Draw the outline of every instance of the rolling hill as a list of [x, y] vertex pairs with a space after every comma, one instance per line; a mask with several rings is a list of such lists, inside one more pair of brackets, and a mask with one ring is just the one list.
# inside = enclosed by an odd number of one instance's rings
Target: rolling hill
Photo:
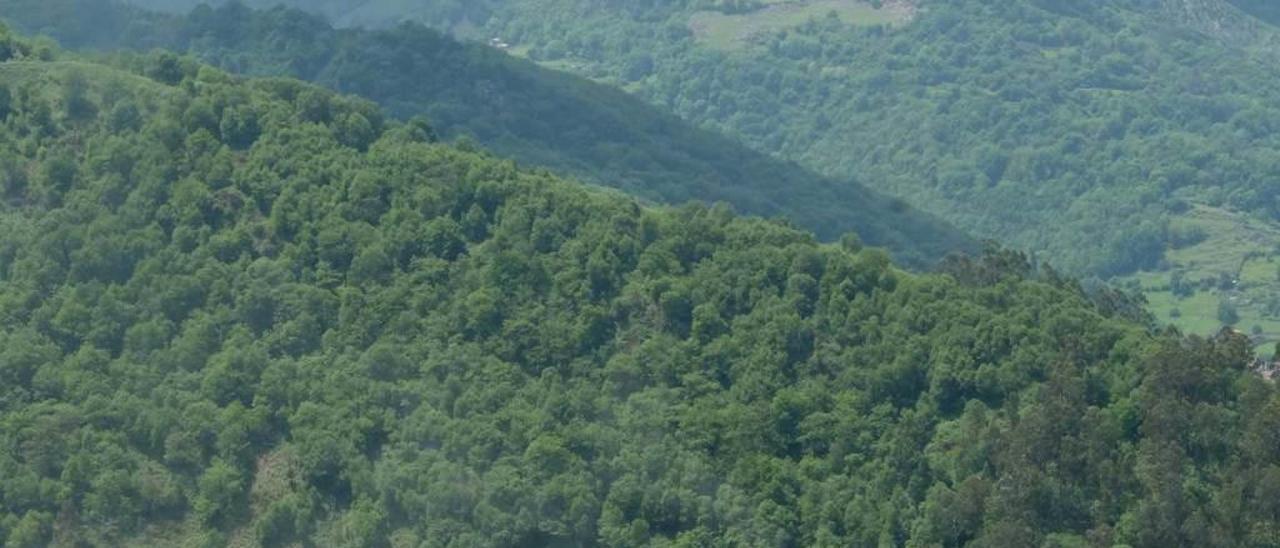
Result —
[[1093, 291], [1008, 251], [948, 260], [941, 274], [903, 272], [880, 250], [819, 242], [812, 233], [698, 203], [670, 209], [562, 179], [462, 145], [438, 142], [423, 123], [386, 120], [377, 104], [288, 78], [243, 78], [165, 51], [84, 59], [0, 30], [0, 545], [9, 546], [851, 546], [1269, 545], [1278, 537], [1280, 394], [1250, 370], [1248, 340], [1228, 331], [1212, 340], [1147, 329], [1144, 313], [1117, 293]]
[[[532, 58], [615, 83], [694, 122], [740, 138], [758, 150], [794, 160], [826, 174], [857, 173], [875, 187], [943, 217], [976, 234], [1035, 251], [1074, 273], [1108, 276], [1157, 267], [1166, 250], [1180, 244], [1167, 225], [1191, 204], [1223, 205], [1274, 220], [1277, 213], [1269, 197], [1267, 132], [1249, 133], [1240, 124], [1269, 120], [1276, 88], [1265, 62], [1168, 16], [1159, 2], [1039, 2], [1024, 0], [998, 5], [982, 2], [911, 2], [917, 8], [908, 23], [865, 27], [855, 17], [817, 16], [786, 28], [756, 32], [727, 51], [692, 28], [666, 39], [653, 28], [679, 29], [711, 12], [694, 1], [620, 10], [599, 3], [571, 0], [512, 1], [489, 21], [490, 32], [526, 49]], [[746, 26], [752, 10], [726, 18]]]
[[[1207, 324], [1174, 317], [1216, 317], [1220, 302], [1244, 299], [1242, 329], [1262, 328], [1262, 341], [1280, 340], [1270, 302], [1280, 299], [1280, 285], [1256, 282], [1242, 290], [1206, 288], [1180, 305], [1159, 288], [1175, 276], [1235, 275], [1243, 263], [1275, 261], [1277, 241], [1264, 241], [1227, 259], [1198, 255], [1203, 243], [1233, 238], [1213, 230], [1257, 222], [1280, 228], [1275, 172], [1280, 96], [1275, 70], [1279, 40], [1268, 3], [1240, 0], [1012, 1], [1008, 2], [920, 0], [868, 3], [855, 1], [739, 2], [696, 1], [619, 3], [588, 0], [523, 0], [491, 3], [480, 36], [498, 36], [529, 59], [620, 87], [693, 123], [741, 140], [753, 148], [838, 179], [854, 175], [873, 189], [901, 199], [982, 238], [993, 238], [1029, 252], [1069, 272], [1146, 288], [1166, 318], [1199, 330]], [[418, 18], [448, 29], [453, 20], [418, 14], [425, 2], [396, 2], [402, 18]], [[1207, 209], [1244, 220], [1239, 223], [1203, 222]]]
[[898, 199], [885, 197], [848, 177], [839, 179], [819, 176], [792, 163], [761, 154], [709, 131], [698, 129], [621, 91], [540, 67], [486, 46], [461, 44], [423, 26], [408, 24], [382, 31], [336, 30], [320, 18], [289, 10], [254, 11], [238, 5], [196, 11], [188, 17], [167, 17], [96, 0], [0, 0], [0, 14], [26, 30], [46, 32], [69, 46], [100, 50], [164, 47], [186, 52], [236, 72], [255, 75], [289, 75], [375, 100], [392, 115], [404, 119], [423, 115], [444, 138], [468, 137], [487, 148], [528, 165], [541, 166], [597, 184], [613, 187], [655, 202], [722, 201], [747, 214], [785, 217], [831, 241], [852, 231], [869, 244], [889, 248], [897, 258], [917, 268], [928, 267], [951, 251], [976, 251], [979, 247], [962, 232]]

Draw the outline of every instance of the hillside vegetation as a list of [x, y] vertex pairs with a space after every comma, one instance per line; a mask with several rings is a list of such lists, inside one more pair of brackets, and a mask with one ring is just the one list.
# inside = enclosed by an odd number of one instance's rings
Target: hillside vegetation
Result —
[[818, 17], [784, 30], [758, 35], [749, 46], [727, 53], [700, 46], [694, 31], [683, 32], [694, 4], [675, 3], [621, 10], [578, 0], [535, 0], [510, 3], [489, 22], [495, 34], [528, 49], [530, 57], [546, 61], [569, 59], [583, 74], [624, 84], [637, 93], [700, 124], [738, 136], [757, 149], [796, 160], [829, 174], [852, 173], [984, 237], [999, 237], [1021, 247], [1038, 250], [1072, 272], [1111, 275], [1157, 267], [1166, 250], [1183, 244], [1170, 222], [1194, 205], [1226, 206], [1274, 221], [1278, 212], [1268, 173], [1274, 133], [1255, 126], [1274, 118], [1277, 88], [1267, 66], [1219, 42], [1125, 4], [1033, 2], [922, 2], [912, 23], [897, 27], [862, 28], [839, 18]]
[[878, 6], [859, 0], [816, 0], [808, 2], [798, 2], [787, 0], [778, 0], [765, 3], [755, 9], [745, 10], [734, 10], [728, 13], [713, 8], [694, 13], [689, 19], [689, 26], [698, 40], [722, 49], [734, 49], [745, 46], [760, 35], [785, 30], [802, 24], [813, 18], [833, 16], [849, 24], [865, 26], [904, 24], [910, 21], [915, 12], [906, 2], [899, 2]]
[[[1200, 268], [1214, 259], [1185, 257], [1198, 243], [1232, 236], [1204, 232], [1224, 224], [1197, 222], [1196, 211], [1215, 208], [1276, 227], [1280, 212], [1274, 169], [1280, 94], [1274, 75], [1278, 40], [1267, 3], [1241, 0], [1083, 2], [942, 0], [881, 3], [881, 11], [910, 6], [910, 22], [871, 26], [856, 13], [827, 10], [804, 20], [757, 25], [778, 3], [689, 1], [622, 4], [584, 0], [519, 0], [491, 4], [484, 35], [500, 36], [532, 59], [622, 87], [697, 124], [741, 139], [757, 150], [789, 159], [837, 178], [853, 174], [871, 186], [945, 218], [977, 236], [1000, 239], [1078, 275], [1163, 277]], [[1254, 285], [1243, 298], [1253, 302], [1271, 301], [1272, 288]], [[1250, 254], [1271, 255], [1274, 241], [1238, 255], [1234, 269]], [[791, 10], [813, 9], [824, 2], [804, 1], [785, 4]], [[1280, 319], [1268, 313], [1254, 318], [1262, 324]], [[1219, 301], [1203, 291], [1197, 298]], [[447, 28], [448, 21], [424, 19]]]
[[45, 31], [71, 46], [100, 50], [165, 47], [186, 51], [235, 72], [258, 75], [290, 75], [375, 100], [401, 120], [424, 115], [445, 139], [464, 136], [521, 163], [544, 167], [658, 202], [681, 203], [691, 200], [730, 202], [738, 212], [766, 216], [783, 216], [831, 241], [854, 231], [869, 244], [892, 249], [895, 257], [917, 268], [930, 266], [949, 251], [976, 251], [974, 242], [952, 226], [851, 180], [822, 177], [686, 123], [618, 90], [545, 69], [482, 45], [463, 45], [417, 24], [381, 31], [337, 31], [318, 17], [287, 10], [254, 11], [235, 5], [215, 10], [201, 9], [184, 18], [164, 17], [97, 0], [0, 0], [0, 15], [29, 29]]
[[913, 275], [895, 268], [882, 251], [819, 243], [807, 232], [705, 206], [654, 208], [466, 148], [437, 142], [424, 124], [389, 122], [372, 103], [288, 79], [241, 79], [174, 54], [121, 55], [104, 64], [79, 60], [0, 32], [0, 455], [0, 544], [7, 546], [848, 546], [1274, 545], [1280, 534], [1280, 400], [1274, 386], [1247, 372], [1248, 342], [1231, 334], [1210, 340], [1146, 331], [1143, 313], [1117, 293], [1091, 293], [1009, 251], [948, 261], [945, 274]]
[[[623, 4], [590, 0], [510, 0], [490, 3], [467, 19], [474, 36], [498, 36], [535, 61], [619, 86], [700, 126], [740, 139], [758, 151], [779, 156], [838, 179], [853, 175], [873, 188], [940, 216], [972, 234], [1028, 250], [1075, 275], [1140, 282], [1164, 314], [1186, 328], [1208, 333], [1216, 329], [1219, 304], [1234, 297], [1245, 304], [1241, 329], [1263, 328], [1263, 341], [1276, 340], [1280, 309], [1264, 305], [1280, 294], [1275, 284], [1256, 284], [1219, 293], [1206, 287], [1181, 300], [1159, 289], [1175, 276], [1185, 277], [1212, 266], [1216, 276], [1231, 275], [1251, 257], [1273, 262], [1277, 241], [1261, 242], [1223, 262], [1205, 242], [1234, 238], [1212, 230], [1241, 224], [1201, 222], [1197, 213], [1209, 209], [1269, 226], [1260, 233], [1276, 232], [1280, 213], [1275, 172], [1280, 96], [1274, 76], [1280, 42], [1273, 5], [1251, 0], [987, 1], [902, 0], [870, 3], [800, 0], [795, 2], [690, 0]], [[444, 4], [427, 0], [387, 0], [381, 7], [446, 29], [459, 20], [426, 9]], [[323, 10], [311, 1], [295, 0], [292, 5]]]
[[256, 8], [269, 8], [280, 6], [300, 7], [322, 15], [340, 26], [386, 27], [407, 20], [428, 22], [440, 27], [463, 32], [479, 30], [476, 24], [486, 22], [492, 13], [492, 8], [507, 0], [127, 0], [132, 4], [149, 9], [184, 14], [201, 5], [221, 6], [233, 2]]

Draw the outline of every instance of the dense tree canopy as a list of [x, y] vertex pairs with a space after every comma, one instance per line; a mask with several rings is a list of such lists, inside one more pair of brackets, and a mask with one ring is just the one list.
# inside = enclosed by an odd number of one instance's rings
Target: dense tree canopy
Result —
[[531, 50], [531, 55], [595, 77], [626, 84], [641, 95], [696, 122], [744, 139], [755, 148], [790, 158], [829, 174], [856, 173], [876, 188], [903, 197], [983, 237], [997, 237], [1019, 247], [1041, 250], [1072, 272], [1110, 275], [1157, 266], [1166, 249], [1182, 244], [1170, 223], [1195, 205], [1225, 206], [1273, 221], [1280, 220], [1274, 169], [1275, 132], [1266, 128], [1277, 118], [1280, 93], [1273, 76], [1274, 55], [1256, 56], [1224, 36], [1256, 34], [1205, 17], [1231, 9], [1222, 0], [1093, 2], [922, 0], [912, 20], [897, 27], [854, 27], [847, 20], [819, 17], [785, 31], [762, 33], [728, 53], [708, 46], [687, 26], [694, 4], [683, 2], [647, 4], [629, 17], [603, 3], [581, 0], [527, 0], [510, 3], [489, 22], [494, 32]]
[[494, 7], [502, 5], [506, 0], [127, 0], [133, 4], [151, 9], [185, 13], [203, 4], [219, 6], [235, 2], [258, 8], [268, 8], [280, 5], [303, 8], [314, 13], [322, 14], [335, 23], [345, 26], [390, 26], [406, 20], [422, 21], [445, 27], [467, 26], [485, 22], [492, 14]]
[[896, 258], [913, 267], [928, 267], [948, 251], [977, 249], [968, 237], [947, 224], [847, 179], [825, 178], [690, 125], [620, 91], [517, 59], [485, 46], [461, 44], [423, 26], [407, 24], [385, 31], [336, 30], [321, 18], [289, 10], [254, 11], [236, 3], [218, 9], [200, 8], [186, 17], [167, 17], [131, 10], [103, 0], [0, 0], [0, 16], [53, 36], [72, 46], [99, 49], [168, 47], [186, 51], [234, 72], [257, 75], [290, 75], [375, 100], [400, 119], [426, 115], [446, 140], [463, 135], [500, 154], [659, 202], [678, 203], [693, 200], [730, 202], [739, 212], [767, 216], [783, 216], [831, 241], [854, 231], [869, 244], [891, 248]]
[[1210, 340], [1147, 331], [1143, 314], [1119, 293], [1090, 292], [1011, 251], [946, 261], [943, 274], [911, 275], [852, 238], [835, 245], [775, 222], [737, 217], [723, 207], [654, 208], [461, 146], [433, 142], [429, 125], [388, 122], [373, 104], [288, 79], [241, 79], [171, 53], [121, 56], [101, 65], [0, 33], [0, 317], [0, 542], [7, 546], [145, 545], [494, 546], [779, 546], [1274, 545], [1280, 532], [1280, 400], [1273, 386], [1247, 372], [1248, 342], [1230, 332]]
[[[901, 0], [867, 3], [915, 7], [895, 25], [871, 24], [818, 11], [786, 28], [756, 32], [728, 48], [709, 39], [694, 21], [704, 13], [751, 14], [767, 3], [690, 0], [619, 2], [592, 0], [507, 0], [485, 3], [483, 36], [499, 36], [541, 63], [617, 84], [695, 123], [741, 139], [757, 150], [792, 160], [838, 179], [853, 175], [872, 187], [939, 215], [972, 233], [1043, 253], [1071, 273], [1107, 276], [1155, 268], [1169, 249], [1188, 244], [1177, 223], [1197, 206], [1225, 207], [1273, 222], [1280, 221], [1280, 189], [1275, 178], [1280, 92], [1273, 75], [1280, 38], [1276, 29], [1243, 13], [1277, 22], [1276, 3], [1262, 0], [1152, 0], [1080, 1], [1030, 0]], [[367, 0], [383, 11], [458, 31], [456, 19], [431, 11], [437, 0]], [[759, 21], [723, 19], [731, 32], [744, 32]], [[290, 0], [290, 4], [339, 15], [312, 0]], [[804, 0], [790, 4], [835, 5]]]

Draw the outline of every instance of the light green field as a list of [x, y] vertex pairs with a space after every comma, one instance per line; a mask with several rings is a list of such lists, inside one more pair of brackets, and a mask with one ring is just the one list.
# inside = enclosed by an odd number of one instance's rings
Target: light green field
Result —
[[1273, 255], [1262, 258], [1256, 258], [1245, 262], [1241, 270], [1239, 279], [1242, 286], [1246, 292], [1250, 288], [1256, 288], [1261, 287], [1274, 288], [1279, 280], [1278, 274], [1280, 270], [1280, 264]]
[[[1168, 259], [1176, 266], [1186, 268], [1193, 277], [1211, 276], [1223, 271], [1236, 272], [1251, 253], [1272, 254], [1280, 243], [1280, 227], [1249, 216], [1217, 208], [1199, 206], [1177, 223], [1183, 226], [1196, 226], [1205, 230], [1209, 236], [1207, 240], [1197, 245], [1169, 252]], [[1274, 274], [1268, 282], [1276, 282]]]
[[[1231, 299], [1233, 295], [1216, 291], [1199, 291], [1189, 297], [1179, 298], [1167, 289], [1168, 277], [1160, 274], [1140, 274], [1139, 279], [1143, 280], [1143, 288], [1151, 310], [1162, 323], [1170, 323], [1189, 333], [1204, 335], [1212, 334], [1223, 327], [1218, 318], [1218, 308], [1221, 298], [1235, 303], [1241, 319], [1236, 328], [1247, 333], [1256, 325], [1263, 328], [1263, 339], [1274, 342], [1280, 340], [1280, 319], [1266, 317], [1258, 303], [1251, 302], [1245, 293], [1235, 294], [1235, 301]], [[1181, 312], [1181, 317], [1174, 318], [1171, 312], [1176, 309]]]
[[[1219, 302], [1227, 300], [1236, 306], [1240, 319], [1235, 328], [1252, 335], [1255, 326], [1261, 328], [1262, 334], [1254, 338], [1262, 350], [1270, 352], [1272, 344], [1280, 340], [1280, 318], [1268, 316], [1263, 305], [1271, 294], [1280, 294], [1280, 257], [1277, 253], [1280, 242], [1280, 226], [1224, 209], [1199, 206], [1174, 223], [1178, 227], [1198, 227], [1206, 232], [1208, 238], [1199, 244], [1168, 253], [1169, 271], [1139, 273], [1128, 278], [1141, 286], [1152, 311], [1161, 323], [1173, 324], [1188, 333], [1209, 335], [1222, 328], [1222, 324], [1218, 317]], [[1238, 282], [1232, 290], [1223, 290], [1217, 287], [1198, 289], [1193, 295], [1183, 298], [1176, 297], [1170, 290], [1170, 280], [1173, 270], [1183, 270], [1186, 279], [1194, 283], [1206, 278], [1216, 279], [1228, 272]], [[1174, 318], [1174, 309], [1182, 314]]]
[[713, 11], [696, 12], [689, 20], [689, 26], [701, 43], [720, 49], [731, 50], [744, 46], [754, 35], [799, 26], [812, 19], [825, 17], [833, 13], [843, 22], [854, 25], [864, 26], [900, 24], [910, 19], [914, 13], [914, 8], [906, 1], [886, 2], [878, 9], [867, 2], [856, 0], [770, 0], [764, 8], [748, 13], [731, 15]]

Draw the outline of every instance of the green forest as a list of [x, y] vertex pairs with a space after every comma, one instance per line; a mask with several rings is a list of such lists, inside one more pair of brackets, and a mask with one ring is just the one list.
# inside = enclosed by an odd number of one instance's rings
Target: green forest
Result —
[[694, 127], [620, 91], [516, 59], [485, 46], [463, 44], [416, 24], [383, 31], [338, 31], [319, 17], [289, 10], [252, 11], [240, 5], [198, 10], [187, 17], [169, 17], [133, 10], [102, 0], [0, 0], [0, 14], [23, 28], [53, 35], [66, 45], [96, 51], [163, 47], [189, 53], [232, 72], [263, 76], [293, 76], [377, 101], [387, 112], [404, 120], [425, 115], [443, 139], [467, 138], [505, 156], [660, 203], [681, 203], [694, 199], [729, 203], [742, 213], [786, 218], [830, 241], [854, 231], [869, 244], [891, 249], [895, 258], [915, 268], [926, 268], [951, 251], [976, 251], [980, 247], [964, 233], [898, 199], [886, 197], [849, 178], [836, 179], [819, 176], [796, 165], [754, 151], [727, 138]]
[[[879, 2], [804, 0], [795, 25], [779, 29], [758, 20], [782, 17], [770, 1], [601, 2], [593, 0], [501, 0], [479, 3], [472, 14], [446, 9], [449, 3], [431, 0], [366, 0], [352, 4], [451, 29], [462, 19], [512, 44], [514, 52], [547, 65], [618, 85], [701, 126], [720, 130], [766, 153], [793, 160], [828, 175], [852, 176], [940, 215], [975, 234], [1042, 252], [1070, 272], [1108, 276], [1158, 268], [1167, 251], [1188, 245], [1197, 235], [1180, 223], [1193, 205], [1222, 206], [1272, 221], [1280, 219], [1273, 182], [1263, 176], [1274, 162], [1271, 121], [1277, 118], [1277, 88], [1267, 67], [1276, 57], [1252, 51], [1244, 41], [1275, 38], [1275, 29], [1225, 27], [1215, 37], [1193, 31], [1212, 17], [1239, 24], [1228, 12], [1237, 9], [1274, 21], [1277, 8], [1257, 0], [988, 1], [907, 0]], [[345, 10], [312, 0], [291, 0], [290, 4], [316, 9], [342, 22]], [[739, 40], [720, 44], [716, 36], [737, 31]], [[885, 14], [845, 7], [879, 4]], [[889, 12], [884, 4], [912, 6], [905, 13]]]
[[[609, 2], [590, 0], [514, 0], [490, 2], [466, 17], [431, 9], [445, 4], [429, 0], [370, 0], [362, 5], [484, 40], [493, 35], [510, 44], [512, 54], [622, 88], [697, 125], [740, 140], [755, 149], [841, 180], [848, 177], [950, 222], [979, 238], [994, 238], [1080, 277], [1095, 277], [1146, 292], [1159, 318], [1208, 335], [1235, 316], [1217, 312], [1225, 306], [1240, 310], [1235, 325], [1270, 343], [1280, 338], [1280, 278], [1250, 273], [1275, 269], [1280, 212], [1275, 172], [1280, 93], [1273, 77], [1280, 50], [1280, 20], [1272, 3], [1250, 0], [1133, 0], [1066, 2], [1043, 0], [902, 0], [866, 3], [857, 0]], [[1172, 289], [1185, 279], [1194, 279], [1192, 294]], [[313, 2], [294, 0], [291, 4], [324, 10]]]
[[1230, 331], [1208, 339], [1157, 328], [1139, 302], [1101, 286], [1088, 287], [1019, 252], [992, 247], [976, 257], [951, 256], [932, 274], [909, 273], [853, 236], [829, 244], [782, 221], [736, 216], [727, 205], [660, 206], [530, 168], [464, 143], [441, 141], [429, 121], [390, 118], [373, 102], [287, 78], [246, 78], [170, 52], [84, 57], [0, 30], [0, 544], [7, 546], [869, 546], [1274, 546], [1280, 540], [1280, 399], [1273, 385], [1247, 370], [1253, 358], [1248, 338]]
[[758, 33], [727, 51], [707, 42], [688, 21], [708, 8], [700, 2], [636, 3], [628, 10], [589, 0], [511, 1], [488, 22], [492, 30], [537, 60], [620, 85], [703, 126], [721, 129], [757, 148], [831, 174], [856, 174], [879, 190], [904, 197], [978, 235], [1041, 251], [1069, 272], [1110, 276], [1158, 266], [1166, 250], [1187, 244], [1176, 222], [1191, 205], [1222, 205], [1273, 220], [1280, 218], [1273, 181], [1263, 176], [1275, 160], [1269, 121], [1277, 118], [1277, 85], [1262, 60], [1160, 17], [1159, 2], [923, 1], [908, 24], [860, 26], [854, 21], [820, 15], [789, 29]]
[[[1275, 172], [1280, 93], [1272, 76], [1280, 59], [1280, 16], [1275, 3], [1255, 0], [1011, 0], [1005, 3], [982, 0], [678, 0], [659, 2], [604, 2], [596, 0], [493, 0], [460, 4], [438, 0], [366, 0], [337, 4], [309, 0], [286, 0], [287, 4], [320, 12], [339, 25], [387, 26], [403, 20], [419, 21], [472, 41], [500, 40], [508, 54], [614, 86], [686, 121], [840, 182], [849, 181], [943, 219], [978, 239], [995, 239], [1071, 273], [1144, 292], [1160, 320], [1206, 335], [1228, 324], [1252, 334], [1259, 343], [1280, 342], [1280, 277], [1274, 275], [1279, 258], [1280, 204]], [[781, 212], [801, 226], [831, 240], [806, 213], [821, 210], [806, 206]], [[885, 244], [912, 267], [920, 260], [899, 248], [901, 238], [881, 238], [869, 231], [868, 242]], [[134, 0], [137, 4], [186, 12], [195, 2]], [[519, 159], [518, 150], [494, 149]]]
[[271, 2], [196, 7], [184, 0], [135, 1], [160, 13], [105, 0], [0, 0], [0, 59], [0, 547], [847, 547], [1280, 547], [1280, 396], [1262, 358], [1280, 347], [1280, 196], [1274, 187], [1277, 28], [1266, 3], [1246, 0], [991, 1], [695, 0], [628, 2], [589, 0], [293, 0], [293, 8], [255, 9]]
[[219, 6], [236, 3], [262, 9], [283, 6], [302, 8], [323, 16], [341, 26], [382, 27], [391, 26], [406, 20], [424, 22], [454, 30], [475, 31], [493, 15], [495, 8], [507, 4], [509, 0], [127, 0], [131, 4], [154, 10], [176, 13], [185, 13], [203, 5]]

